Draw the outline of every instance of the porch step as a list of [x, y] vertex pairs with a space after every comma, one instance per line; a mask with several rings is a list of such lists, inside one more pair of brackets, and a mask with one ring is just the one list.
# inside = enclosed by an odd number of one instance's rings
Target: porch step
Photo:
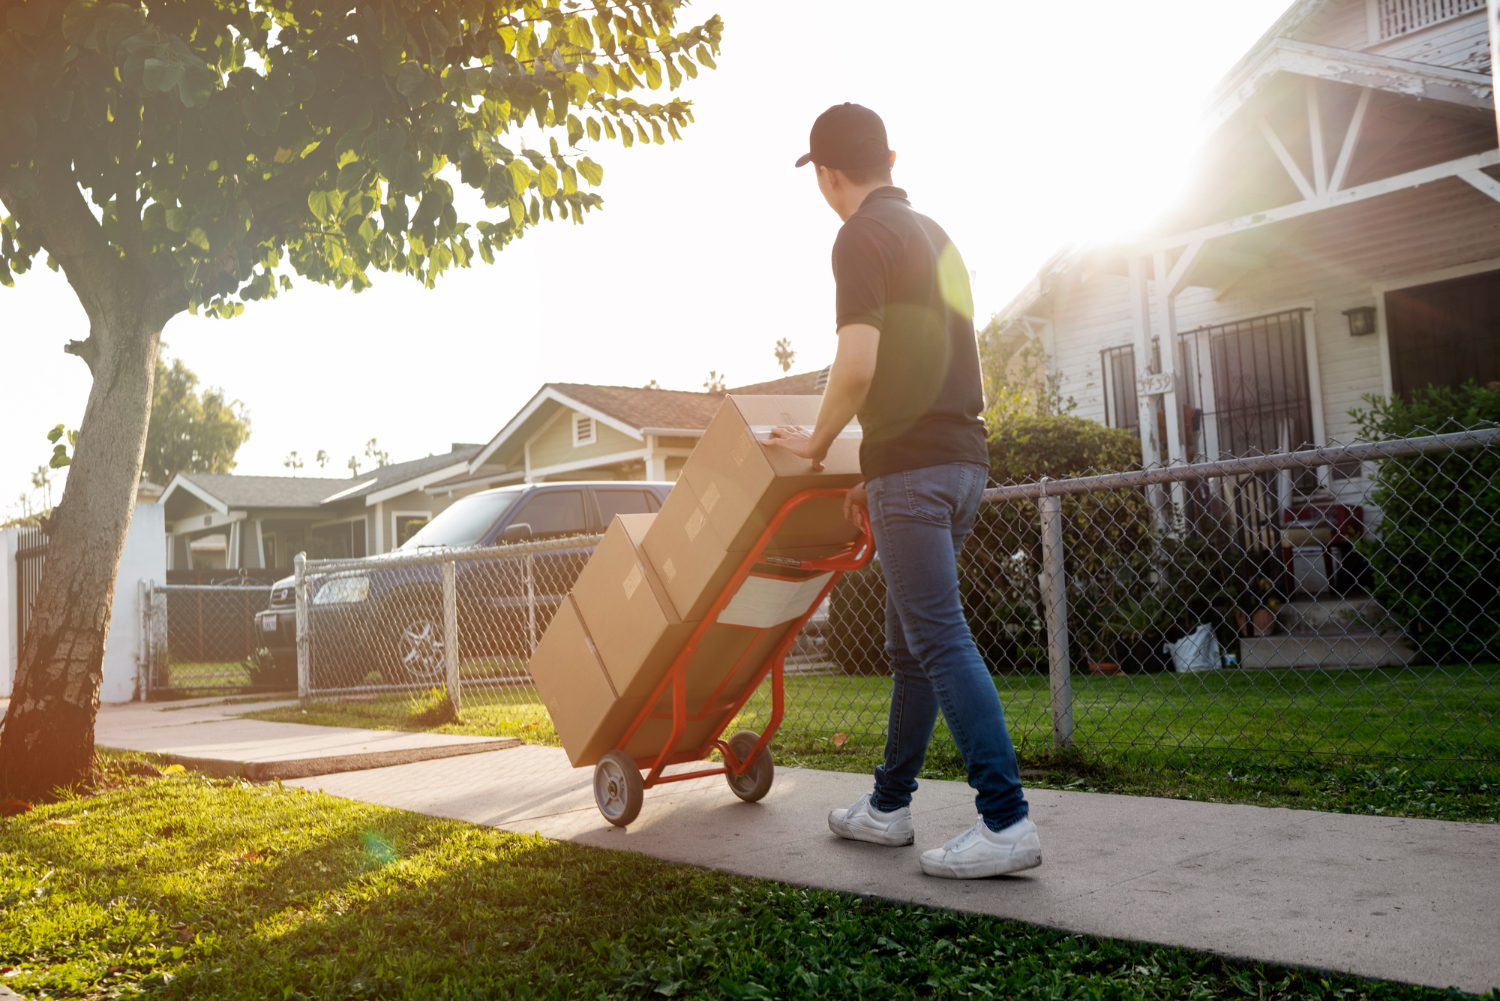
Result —
[[1321, 599], [1300, 599], [1287, 602], [1277, 612], [1276, 619], [1279, 630], [1295, 635], [1322, 635], [1327, 636], [1368, 635], [1394, 631], [1394, 624], [1390, 622], [1388, 613], [1375, 599], [1368, 597], [1332, 597]]
[[1382, 635], [1372, 632], [1341, 631], [1337, 634], [1282, 635], [1239, 639], [1240, 667], [1244, 669], [1365, 669], [1379, 667], [1405, 666], [1415, 659], [1416, 653], [1399, 634]]

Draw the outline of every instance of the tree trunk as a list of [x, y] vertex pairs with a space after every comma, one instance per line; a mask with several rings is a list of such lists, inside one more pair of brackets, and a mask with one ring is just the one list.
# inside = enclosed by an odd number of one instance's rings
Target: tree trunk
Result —
[[89, 780], [93, 763], [95, 718], [102, 675], [102, 662], [118, 568], [132, 515], [144, 451], [161, 326], [140, 293], [124, 292], [115, 302], [130, 304], [111, 317], [95, 318], [89, 340], [78, 350], [93, 370], [93, 381], [63, 499], [51, 516], [47, 556], [0, 741], [0, 790], [13, 797], [36, 801]]

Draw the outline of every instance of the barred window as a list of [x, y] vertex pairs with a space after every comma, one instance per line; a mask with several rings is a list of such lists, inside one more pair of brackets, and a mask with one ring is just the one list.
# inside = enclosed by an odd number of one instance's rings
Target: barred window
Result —
[[1370, 18], [1376, 41], [1391, 39], [1470, 12], [1484, 9], [1486, 0], [1366, 0], [1370, 5]]

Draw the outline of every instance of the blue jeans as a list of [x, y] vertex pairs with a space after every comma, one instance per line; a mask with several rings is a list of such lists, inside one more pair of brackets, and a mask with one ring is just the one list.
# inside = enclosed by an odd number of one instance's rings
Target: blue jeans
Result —
[[987, 480], [988, 467], [973, 463], [954, 463], [884, 475], [867, 482], [868, 506], [879, 559], [887, 583], [886, 646], [894, 678], [884, 763], [876, 769], [872, 806], [885, 813], [910, 804], [940, 709], [965, 763], [969, 784], [977, 790], [976, 804], [989, 829], [1000, 830], [1029, 815], [1015, 756], [996, 689], [970, 633], [961, 604], [956, 557], [973, 525]]

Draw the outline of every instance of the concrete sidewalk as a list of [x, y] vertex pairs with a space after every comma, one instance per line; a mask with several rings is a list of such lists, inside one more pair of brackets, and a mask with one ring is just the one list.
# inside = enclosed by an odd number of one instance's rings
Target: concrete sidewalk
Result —
[[622, 849], [739, 874], [992, 915], [1096, 935], [1181, 946], [1220, 954], [1475, 992], [1500, 985], [1500, 827], [1040, 790], [1029, 794], [1047, 860], [1041, 868], [1020, 876], [966, 883], [922, 876], [916, 854], [960, 832], [974, 821], [973, 792], [960, 782], [923, 781], [916, 805], [918, 846], [892, 849], [842, 841], [827, 831], [826, 814], [832, 806], [848, 804], [869, 788], [866, 776], [793, 769], [779, 770], [771, 795], [754, 806], [736, 800], [719, 777], [648, 789], [641, 817], [626, 831], [607, 825], [592, 804], [591, 769], [572, 770], [561, 750], [528, 746], [492, 754], [303, 780], [294, 784], [344, 797], [601, 847]]
[[[826, 813], [869, 790], [868, 776], [780, 768], [770, 795], [758, 805], [739, 802], [718, 776], [648, 789], [641, 817], [626, 831], [607, 825], [592, 803], [592, 769], [573, 770], [560, 749], [524, 745], [512, 749], [292, 780], [289, 784], [367, 802], [769, 879], [981, 913], [1080, 932], [1473, 992], [1500, 987], [1500, 826], [1372, 817], [1036, 789], [1029, 796], [1044, 846], [1044, 866], [1017, 876], [978, 882], [942, 881], [921, 875], [916, 857], [974, 822], [972, 790], [960, 782], [923, 781], [915, 805], [918, 845], [893, 849], [842, 841], [827, 831]], [[100, 712], [99, 744], [174, 753], [293, 758], [472, 738], [261, 723], [235, 717], [258, 706], [211, 704], [182, 709], [108, 707]]]
[[413, 732], [311, 726], [245, 719], [242, 714], [295, 703], [285, 700], [247, 703], [215, 698], [167, 702], [142, 702], [101, 706], [96, 718], [95, 745], [120, 750], [149, 751], [214, 775], [246, 777], [256, 781], [297, 778], [459, 756], [520, 745], [520, 740]]

